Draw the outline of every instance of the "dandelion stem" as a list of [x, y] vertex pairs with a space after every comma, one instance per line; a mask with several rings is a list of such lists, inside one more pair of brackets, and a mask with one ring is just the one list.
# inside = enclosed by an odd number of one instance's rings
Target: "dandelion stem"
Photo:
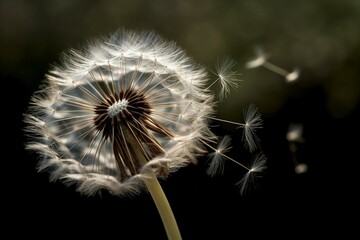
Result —
[[182, 239], [176, 221], [169, 203], [167, 199], [159, 182], [155, 176], [156, 175], [152, 174], [153, 176], [149, 178], [144, 179], [144, 181], [154, 201], [162, 220], [165, 229], [169, 240], [178, 240]]
[[[152, 197], [155, 204], [162, 220], [167, 236], [169, 240], [180, 240], [182, 239], [177, 223], [170, 205], [164, 192], [157, 178], [152, 170], [148, 170], [143, 180]], [[136, 140], [132, 133], [131, 133], [129, 129], [123, 128], [124, 132], [126, 136], [126, 141], [132, 148], [137, 158], [141, 164], [145, 165], [147, 162], [144, 155], [138, 147], [135, 142]]]

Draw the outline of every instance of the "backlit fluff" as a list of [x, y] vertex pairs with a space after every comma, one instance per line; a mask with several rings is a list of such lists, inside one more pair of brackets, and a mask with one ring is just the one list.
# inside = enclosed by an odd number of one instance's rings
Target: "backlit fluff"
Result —
[[173, 42], [168, 42], [151, 32], [138, 33], [122, 30], [111, 36], [89, 45], [83, 52], [71, 50], [64, 58], [62, 65], [53, 68], [48, 74], [43, 88], [33, 95], [29, 111], [25, 118], [28, 139], [27, 148], [38, 152], [41, 157], [39, 171], [48, 170], [51, 174], [51, 180], [63, 179], [66, 183], [76, 184], [78, 191], [90, 196], [103, 188], [108, 189], [112, 194], [119, 195], [137, 193], [142, 187], [142, 179], [150, 169], [158, 176], [167, 176], [168, 173], [196, 160], [196, 156], [204, 150], [203, 142], [214, 137], [208, 127], [207, 119], [213, 112], [213, 96], [206, 88], [207, 76], [204, 68], [196, 64]]

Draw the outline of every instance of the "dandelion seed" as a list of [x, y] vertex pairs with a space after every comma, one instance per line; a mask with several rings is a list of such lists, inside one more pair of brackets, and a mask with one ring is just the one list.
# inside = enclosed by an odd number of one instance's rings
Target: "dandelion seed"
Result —
[[257, 154], [253, 159], [251, 165], [251, 166], [248, 171], [242, 179], [235, 184], [240, 188], [240, 194], [244, 194], [249, 188], [250, 185], [256, 185], [255, 178], [259, 177], [259, 173], [263, 172], [266, 168], [266, 159], [265, 155], [261, 154]]
[[254, 152], [257, 148], [257, 144], [258, 145], [260, 141], [256, 134], [256, 130], [260, 128], [262, 128], [262, 122], [261, 115], [258, 110], [257, 106], [255, 104], [251, 104], [245, 109], [244, 110], [244, 119], [245, 123], [236, 122], [218, 118], [212, 117], [207, 117], [210, 119], [230, 124], [235, 125], [239, 128], [243, 128], [244, 130], [242, 139], [244, 143], [246, 148], [250, 150], [250, 152]]
[[220, 94], [220, 100], [222, 100], [227, 97], [230, 93], [230, 88], [236, 89], [238, 88], [238, 84], [239, 80], [238, 77], [239, 75], [234, 69], [237, 63], [233, 60], [228, 57], [226, 58], [219, 58], [217, 61], [216, 70], [217, 71], [213, 73], [217, 76], [217, 79], [213, 82], [212, 86], [215, 82], [220, 82], [221, 87]]
[[249, 69], [254, 68], [260, 67], [261, 66], [269, 70], [270, 71], [275, 73], [283, 77], [287, 83], [295, 81], [299, 78], [300, 74], [300, 69], [295, 67], [294, 71], [290, 72], [268, 61], [268, 56], [264, 53], [262, 49], [258, 48], [257, 47], [256, 52], [257, 57], [253, 60], [250, 61], [245, 64], [245, 67]]
[[308, 165], [304, 163], [299, 163], [298, 159], [297, 154], [298, 149], [297, 144], [301, 144], [305, 143], [305, 140], [302, 135], [303, 135], [303, 125], [301, 124], [290, 124], [288, 130], [286, 137], [289, 143], [289, 148], [291, 152], [292, 156], [292, 159], [294, 166], [295, 173], [299, 174], [306, 173], [308, 170]]
[[[253, 172], [260, 173], [265, 167], [265, 161], [265, 157], [262, 153], [262, 157], [257, 157], [252, 162], [252, 167], [250, 168], [230, 157], [225, 154], [227, 152], [231, 149], [230, 145], [231, 139], [229, 136], [224, 136], [220, 141], [217, 148], [212, 147], [209, 143], [203, 143], [208, 147], [214, 151], [208, 154], [210, 158], [210, 163], [208, 167], [207, 172], [212, 177], [216, 175], [223, 174], [224, 168], [224, 160], [228, 160], [242, 168], [247, 170], [247, 175]], [[235, 184], [245, 189], [247, 187], [242, 185], [247, 185], [248, 181], [245, 178], [248, 176], [244, 176], [240, 181]], [[239, 193], [243, 194], [243, 190]]]
[[217, 148], [212, 152], [208, 154], [209, 159], [210, 158], [208, 167], [207, 172], [212, 177], [216, 175], [222, 175], [224, 171], [224, 154], [230, 150], [231, 148], [230, 143], [231, 145], [231, 137], [229, 136], [224, 136], [219, 142]]
[[259, 139], [255, 133], [257, 129], [262, 128], [262, 122], [261, 115], [258, 110], [257, 106], [253, 104], [250, 104], [244, 111], [244, 117], [245, 123], [243, 126], [244, 129], [243, 134], [243, 139], [245, 143], [245, 145], [249, 150], [251, 152], [255, 151], [259, 142]]

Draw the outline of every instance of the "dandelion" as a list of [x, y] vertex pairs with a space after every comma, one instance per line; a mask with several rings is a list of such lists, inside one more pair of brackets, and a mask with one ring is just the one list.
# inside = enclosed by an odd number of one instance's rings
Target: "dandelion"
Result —
[[[44, 86], [33, 95], [28, 112], [23, 119], [27, 125], [25, 130], [29, 140], [26, 144], [27, 149], [37, 152], [40, 157], [38, 171], [49, 171], [51, 181], [61, 180], [68, 185], [75, 185], [79, 192], [86, 195], [93, 195], [105, 189], [114, 195], [123, 196], [137, 194], [144, 190], [149, 191], [157, 207], [169, 239], [182, 239], [170, 206], [157, 178], [166, 177], [171, 173], [190, 163], [196, 163], [197, 156], [206, 153], [210, 144], [216, 137], [209, 128], [209, 120], [220, 120], [213, 117], [215, 104], [213, 95], [207, 86], [208, 77], [204, 67], [197, 64], [174, 42], [165, 40], [152, 32], [134, 32], [121, 30], [112, 35], [88, 45], [85, 51], [71, 50], [63, 56], [62, 64], [54, 67], [47, 75]], [[234, 62], [227, 59], [223, 65], [219, 65], [219, 80], [222, 87], [222, 98], [228, 94], [230, 87], [236, 87], [235, 72], [233, 72]], [[259, 128], [260, 118], [253, 107], [248, 110], [245, 124], [235, 123], [245, 128], [246, 140], [253, 150], [254, 145], [250, 139], [254, 137], [254, 129]], [[230, 139], [224, 136], [212, 158], [213, 163], [210, 172], [222, 172], [221, 159], [226, 158], [238, 163], [225, 155], [230, 148]]]
[[[155, 176], [165, 176], [192, 161], [189, 155], [203, 148], [200, 139], [207, 139], [212, 137], [206, 122], [206, 117], [213, 112], [212, 95], [202, 89], [207, 79], [204, 70], [193, 63], [175, 43], [167, 42], [152, 32], [136, 33], [123, 30], [118, 32], [102, 42], [98, 42], [88, 47], [86, 52], [71, 51], [64, 58], [63, 65], [54, 68], [47, 76], [46, 85], [33, 96], [29, 112], [25, 117], [27, 135], [31, 137], [26, 148], [40, 153], [39, 171], [50, 170], [52, 180], [62, 179], [68, 184], [77, 184], [77, 190], [84, 194], [93, 195], [101, 189], [105, 188], [115, 195], [130, 195], [141, 191], [144, 182], [156, 201], [165, 202]], [[174, 226], [169, 226], [172, 235], [179, 236]], [[159, 208], [163, 208], [166, 204], [162, 203]]]

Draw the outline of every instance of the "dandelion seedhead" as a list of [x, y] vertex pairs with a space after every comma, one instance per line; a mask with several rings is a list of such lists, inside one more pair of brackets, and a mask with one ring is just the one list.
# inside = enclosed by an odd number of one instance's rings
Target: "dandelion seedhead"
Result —
[[[39, 171], [49, 170], [53, 181], [60, 179], [69, 184], [76, 184], [77, 190], [84, 194], [91, 195], [104, 188], [116, 195], [123, 195], [137, 193], [141, 190], [144, 179], [149, 179], [153, 174], [157, 177], [166, 177], [170, 173], [190, 163], [195, 163], [198, 156], [207, 152], [213, 141], [217, 138], [210, 129], [209, 120], [226, 121], [213, 117], [215, 104], [214, 95], [209, 89], [208, 78], [205, 68], [197, 64], [174, 42], [165, 40], [152, 32], [135, 32], [120, 30], [114, 34], [89, 45], [82, 51], [71, 50], [64, 55], [62, 64], [53, 68], [46, 77], [45, 85], [33, 95], [28, 113], [25, 114], [26, 130], [29, 140], [26, 144], [27, 148], [40, 154]], [[214, 82], [220, 82], [221, 88], [220, 98], [226, 97], [231, 88], [237, 88], [237, 75], [234, 69], [235, 61], [228, 59], [217, 64], [218, 79]], [[232, 123], [244, 128], [244, 138], [250, 150], [256, 149], [256, 139], [255, 130], [261, 126], [260, 114], [254, 105], [250, 105], [245, 114], [245, 123]], [[223, 173], [223, 159], [231, 159], [224, 154], [230, 149], [230, 137], [223, 137], [214, 153], [210, 153], [211, 164], [208, 170], [209, 174]], [[245, 168], [252, 172], [262, 170], [262, 162], [260, 167]]]

